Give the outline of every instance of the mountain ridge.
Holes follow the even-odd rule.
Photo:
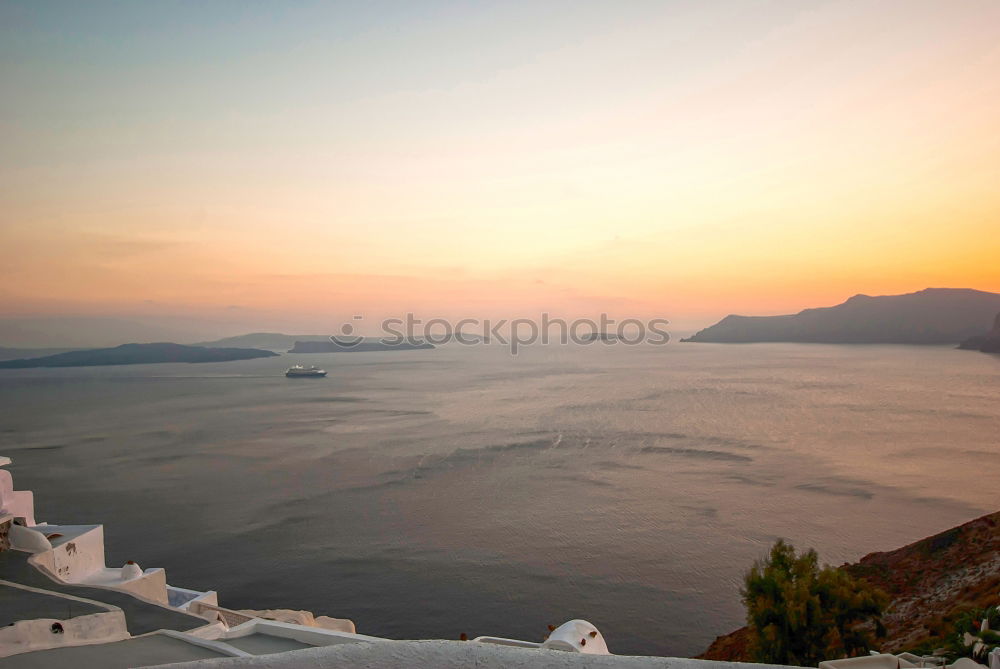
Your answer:
[[[971,289],[955,288],[929,288],[916,292],[897,295],[877,296],[857,294],[834,306],[806,308],[795,314],[768,316],[745,316],[733,314],[681,341],[686,342],[730,343],[775,342],[885,344],[955,344],[987,330],[993,315],[1000,310],[1000,294]]]

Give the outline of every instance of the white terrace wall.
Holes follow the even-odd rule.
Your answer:
[[[155,602],[164,606],[169,606],[168,594],[165,569],[160,568],[145,571],[141,577],[134,579],[113,584],[114,588],[127,591],[144,599]]]
[[[161,568],[145,570],[139,577],[121,581],[121,569],[115,568],[108,569],[105,565],[105,554],[103,526],[97,525],[54,546],[51,550],[37,553],[31,559],[32,563],[43,568],[62,581],[126,591],[158,604],[168,605],[168,597],[165,571]],[[34,530],[49,527],[58,531],[60,526],[37,526]]]
[[[68,582],[77,582],[84,581],[90,575],[99,570],[103,570],[105,566],[103,527],[98,525],[56,546],[50,551],[34,555],[34,561],[62,580]]]
[[[79,616],[65,620],[49,619],[35,619],[16,622],[0,629],[0,657],[31,651],[57,647],[117,641],[129,638],[123,611],[117,610]],[[54,633],[52,627],[55,622],[63,627],[60,633]]]
[[[0,468],[0,513],[8,513],[16,518],[21,517],[26,519],[26,524],[30,526],[35,524],[33,493],[29,491],[14,491],[12,476],[9,471]]]

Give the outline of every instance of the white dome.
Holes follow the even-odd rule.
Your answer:
[[[610,654],[604,638],[594,625],[584,620],[576,619],[567,622],[552,631],[548,639],[542,645],[546,648],[571,651],[588,654],[598,654],[605,655]]]
[[[121,576],[123,581],[132,580],[142,576],[142,570],[136,562],[128,561],[121,569]]]

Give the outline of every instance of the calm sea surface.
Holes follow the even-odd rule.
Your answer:
[[[551,625],[579,616],[598,625],[615,653],[691,655],[741,623],[740,574],[779,536],[817,549],[830,564],[854,560],[871,551],[891,549],[1000,508],[1000,358],[939,347],[672,344],[661,348],[598,345],[533,348],[512,359],[503,348],[447,346],[431,351],[305,355],[217,364],[0,371],[0,454],[12,456],[17,487],[34,489],[40,521],[106,524],[109,564],[134,559],[144,567],[164,566],[173,585],[218,590],[224,607],[298,608],[355,620],[360,632],[402,638],[490,634],[539,640]],[[324,380],[286,379],[282,371],[293,362],[323,365],[331,374]]]

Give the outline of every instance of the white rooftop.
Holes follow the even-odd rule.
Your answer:
[[[173,664],[169,669],[281,669],[412,668],[423,667],[437,669],[526,669],[540,667],[559,669],[597,668],[648,669],[779,669],[777,665],[738,663],[680,658],[596,655],[550,650],[518,648],[485,643],[435,640],[419,641],[357,642],[255,657],[226,658]]]

